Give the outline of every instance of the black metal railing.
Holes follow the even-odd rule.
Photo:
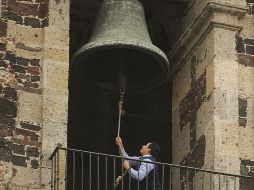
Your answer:
[[[141,189],[152,190],[157,190],[159,189],[149,187],[149,182],[147,177],[142,182],[135,180],[123,170],[122,165],[125,158],[119,156],[93,152],[73,149],[56,147],[50,158],[52,162],[51,177],[51,190],[112,190],[116,189],[127,190],[137,190]],[[138,161],[141,162],[151,163],[158,168],[160,185],[161,185],[161,190],[254,190],[254,177],[218,172],[190,167],[158,162],[154,162]],[[144,185],[144,189],[141,185],[141,182]]]

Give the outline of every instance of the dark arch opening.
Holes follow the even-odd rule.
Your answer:
[[[115,139],[117,134],[118,108],[119,94],[107,92],[99,89],[94,89],[86,88],[72,72],[69,72],[69,99],[68,122],[68,128],[67,139],[68,147],[78,149],[117,155],[118,151],[115,143]],[[160,143],[161,151],[159,161],[164,162],[171,163],[171,148],[172,143],[171,130],[171,86],[170,81],[166,81],[154,89],[145,92],[126,96],[124,99],[124,106],[125,114],[122,119],[121,130],[121,136],[124,142],[126,150],[130,155],[138,155],[140,146],[149,142],[154,141]],[[91,32],[95,17],[100,1],[90,0],[73,0],[71,4],[70,17],[70,60],[74,52],[88,41]],[[170,50],[170,44],[168,36],[157,16],[154,12],[145,7],[147,24],[151,38],[154,44],[166,53]],[[73,168],[69,165],[69,171]]]

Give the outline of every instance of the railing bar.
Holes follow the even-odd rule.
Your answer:
[[[169,179],[169,190],[172,190],[172,172],[173,168],[171,167],[168,168],[170,169],[169,176],[170,174]]]
[[[91,158],[91,154],[89,154],[89,190],[91,190],[92,186],[92,179],[91,174],[92,176],[91,164],[92,166]]]
[[[162,180],[161,184],[162,190],[164,190],[164,177],[165,179],[164,172],[164,165],[162,165]]]
[[[195,190],[195,184],[196,186],[195,181],[196,183],[195,178],[196,174],[196,170],[192,170],[194,171],[193,182],[193,190]]]
[[[75,158],[76,160],[75,156],[75,152],[73,150],[73,190],[75,190],[75,179],[76,175],[75,174],[76,170],[75,172],[76,168],[74,167],[76,167],[76,163],[74,162],[76,162]]]
[[[56,179],[57,175],[56,174],[57,170],[56,166],[57,168],[56,161],[56,155],[54,158],[54,167],[55,165],[54,170],[54,190],[56,190]]]
[[[236,178],[234,176],[234,190],[236,190]]]
[[[154,172],[153,177],[153,189],[155,190],[155,174],[156,176],[155,170],[157,170],[156,166],[157,168],[157,165],[154,165],[153,174]]]
[[[59,190],[59,179],[60,181],[59,176],[59,155],[60,149],[57,153],[57,159],[56,157],[57,161],[57,179],[56,177],[57,183],[57,190]]]
[[[49,158],[49,160],[54,160],[52,159],[56,156],[55,155],[59,149],[59,147],[56,147],[53,152]],[[67,148],[62,148],[65,149],[69,149]]]
[[[204,190],[204,171],[203,173],[202,186],[202,190]]]
[[[179,175],[180,173],[179,180],[179,189],[182,189],[181,174],[181,168],[179,168]]]
[[[139,181],[138,179],[137,182],[137,189],[139,190]],[[139,159],[138,164],[138,169],[141,163]],[[138,178],[139,180],[139,168],[138,170]]]
[[[186,173],[187,187],[188,190],[189,190],[189,171],[187,167]]]
[[[107,176],[108,171],[108,167],[107,156],[105,158],[105,189],[107,190],[108,188],[107,180],[109,180],[107,178],[108,174]]]
[[[121,185],[122,189],[124,189],[124,182],[123,184],[124,180],[123,178],[124,176],[123,177],[124,170],[122,166],[121,168],[121,176],[122,174]],[[123,160],[122,158],[122,162],[123,164]]]
[[[51,165],[52,163],[51,170],[51,190],[53,190],[54,184],[53,186],[54,180],[54,162],[52,158]]]
[[[218,175],[219,177],[219,190],[221,189],[220,182],[220,174]]]
[[[69,151],[65,150],[64,149],[65,153],[65,180],[64,178],[65,182],[65,189],[67,189],[67,176],[68,172],[67,174],[68,170],[67,172],[68,165],[67,160],[67,152]]]
[[[146,190],[148,190],[148,176],[147,172],[148,168],[147,163],[146,164]]]
[[[254,179],[254,177],[250,176],[239,175],[226,173],[220,172],[218,172],[210,170],[201,169],[193,167],[184,166],[172,164],[160,162],[144,161],[143,162],[149,163],[162,165],[174,167],[181,168],[186,168],[195,170],[208,173],[217,174],[228,176],[235,177],[240,177]],[[113,157],[118,158],[123,158],[127,160],[138,160],[136,159],[130,158],[126,158],[122,156],[113,155],[100,153],[88,151],[86,151],[75,149],[65,148],[61,147],[57,147],[56,149],[67,150],[79,152],[82,152],[92,154],[103,156]],[[50,157],[51,160],[52,158],[52,156],[55,151],[54,149],[54,151]]]
[[[81,175],[81,186],[82,190],[84,190],[84,163],[82,162],[84,162],[83,158],[84,160],[83,156],[83,152],[81,152],[81,170],[82,168]]]
[[[116,170],[115,172],[116,166],[116,159],[114,156],[113,161],[113,185],[114,185],[116,177]]]
[[[210,183],[209,181],[210,185],[210,190],[212,190],[212,176],[210,172]]]
[[[129,181],[129,190],[131,190],[131,177],[132,176],[128,175]]]
[[[228,176],[225,177],[227,177],[226,180],[226,190],[228,190]]]
[[[99,190],[100,183],[98,182],[100,182],[99,171],[99,156],[101,155],[97,155],[97,190]]]

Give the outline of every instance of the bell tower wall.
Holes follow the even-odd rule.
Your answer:
[[[48,159],[54,148],[59,144],[66,146],[67,115],[68,93],[69,36],[68,17],[69,3],[66,1],[57,1],[39,0],[33,1],[5,0],[1,2],[0,35],[0,189],[22,190],[33,189],[49,189],[50,175],[50,165]]]
[[[247,1],[189,1],[189,6],[180,25],[181,36],[168,55],[172,66],[172,71],[171,78],[173,82],[172,90],[173,94],[172,101],[172,112],[173,128],[172,133],[173,163],[237,174],[248,175],[252,175],[250,169],[253,165],[254,153],[252,148],[254,133],[253,112],[254,108],[252,103],[253,99],[253,44],[252,46],[254,36],[253,25],[253,2]],[[250,184],[246,184],[243,180],[239,180],[240,188],[252,189]],[[177,175],[183,180],[188,174],[183,172]],[[198,174],[193,177],[199,179]],[[214,179],[216,186],[218,181]]]

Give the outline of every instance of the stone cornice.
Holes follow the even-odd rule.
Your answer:
[[[202,11],[193,21],[180,37],[172,49],[167,55],[169,59],[171,67],[171,70],[169,74],[169,78],[172,78],[176,72],[180,69],[189,57],[189,56],[212,29],[216,27],[225,28],[229,30],[234,30],[238,33],[242,28],[239,23],[239,19],[243,17],[247,13],[248,9],[247,7],[238,6],[229,4],[214,2],[216,1],[211,1],[213,2],[208,2],[204,9]],[[225,20],[219,18],[222,14],[230,18]]]

